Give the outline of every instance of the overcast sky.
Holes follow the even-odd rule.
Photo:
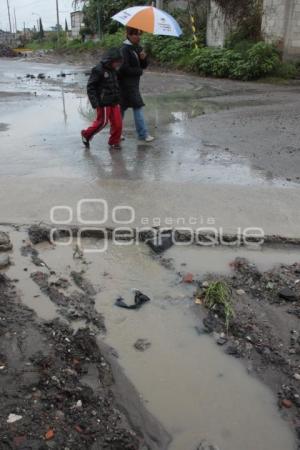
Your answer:
[[[37,19],[41,16],[45,30],[46,29],[56,25],[56,0],[9,0],[11,12],[12,22],[14,23],[13,15],[15,7],[18,29],[22,29],[24,21],[26,23],[26,27],[31,27],[36,24]],[[60,22],[64,27],[65,19],[66,17],[70,29],[70,12],[73,10],[72,5],[72,0],[59,0]],[[0,0],[0,29],[9,30],[8,14],[7,9],[7,0]]]

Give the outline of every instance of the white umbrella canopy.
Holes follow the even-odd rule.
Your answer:
[[[131,7],[123,10],[112,17],[115,20],[126,26],[134,28],[157,35],[173,36],[178,37],[182,34],[181,28],[177,21],[172,16],[166,12],[157,8],[150,6],[137,6],[135,7]]]

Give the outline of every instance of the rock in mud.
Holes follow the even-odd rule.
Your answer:
[[[51,229],[48,227],[37,225],[31,225],[28,231],[29,238],[31,242],[35,245],[44,242],[50,242]]]
[[[0,252],[3,251],[8,251],[12,249],[13,247],[8,234],[4,232],[0,231]]]
[[[10,259],[8,255],[0,255],[0,269],[3,269],[9,266],[10,264]]]
[[[151,347],[151,343],[146,339],[139,339],[135,342],[134,346],[136,350],[143,352],[150,348]]]
[[[22,416],[14,414],[9,414],[7,421],[7,423],[14,423],[22,419]]]
[[[278,292],[279,298],[283,299],[288,302],[292,302],[297,301],[299,297],[297,295],[294,291],[289,288],[285,288]]]
[[[209,443],[205,440],[201,442],[197,448],[197,450],[220,450],[219,447],[217,447]]]
[[[167,250],[173,246],[173,240],[171,235],[170,234],[166,235],[161,235],[161,234],[156,237],[147,240],[146,243],[154,252],[158,254],[162,253]]]

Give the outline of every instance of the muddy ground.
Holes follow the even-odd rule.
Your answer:
[[[43,321],[30,309],[22,304],[19,296],[22,291],[18,279],[9,279],[2,270],[0,277],[1,338],[0,343],[0,388],[2,396],[0,418],[1,424],[0,441],[3,449],[107,449],[148,449],[152,450],[168,448],[171,438],[161,425],[147,412],[130,382],[122,374],[115,351],[103,344],[100,349],[96,338],[106,333],[105,320],[95,307],[95,298],[98,289],[84,273],[70,271],[70,278],[62,277],[39,256],[39,245],[44,242],[49,243],[49,228],[35,226],[29,228],[27,237],[17,252],[31,261],[33,269],[22,268],[55,307],[58,319]],[[283,418],[289,423],[300,441],[300,401],[299,394],[300,372],[300,264],[280,265],[263,273],[245,259],[237,258],[230,263],[234,273],[229,277],[209,273],[199,278],[196,274],[187,273],[184,265],[178,273],[174,259],[153,253],[153,258],[174,275],[174,284],[179,283],[186,287],[190,304],[199,319],[196,331],[199,335],[209,334],[229,357],[237,358],[245,364],[248,373],[260,379],[272,389]],[[207,312],[203,300],[208,284],[216,280],[227,282],[232,290],[232,299],[235,316],[226,330],[223,307]],[[1,257],[11,254],[12,244],[7,234],[2,234]],[[152,343],[141,339],[135,345],[138,351],[146,352]],[[79,320],[82,326],[76,330],[74,326]],[[85,256],[74,253],[74,258]]]
[[[45,322],[39,319],[33,310],[23,305],[17,292],[21,287],[16,279],[10,279],[0,271],[0,385],[1,399],[0,422],[0,449],[42,450],[47,448],[62,449],[100,449],[129,450],[166,448],[170,438],[160,425],[144,408],[133,387],[122,373],[122,369],[118,365],[115,352],[103,344],[101,351],[96,340],[97,334],[105,332],[104,320],[94,308],[92,298],[95,292],[90,283],[79,274],[74,273],[73,278],[80,290],[73,292],[73,299],[68,298],[64,293],[71,281],[59,279],[49,285],[47,281],[50,274],[55,277],[55,272],[49,268],[49,275],[37,270],[30,275],[34,280],[57,307],[60,319]],[[32,247],[30,253],[29,244],[19,250],[31,256],[37,268],[46,266],[38,257],[38,252]],[[75,331],[69,325],[79,318],[86,321],[86,327]],[[10,243],[3,249],[8,251],[12,248]],[[1,238],[3,243],[7,236],[2,233]]]

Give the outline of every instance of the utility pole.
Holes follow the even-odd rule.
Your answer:
[[[10,9],[9,0],[7,0],[7,4],[8,14],[9,21],[10,33],[12,33],[12,25],[11,20]]]
[[[57,21],[57,29],[58,37],[59,39],[60,26],[59,11],[59,7],[58,0],[56,0],[56,5]]]
[[[16,34],[18,30],[17,25],[16,12],[14,7],[14,16],[15,30]]]

